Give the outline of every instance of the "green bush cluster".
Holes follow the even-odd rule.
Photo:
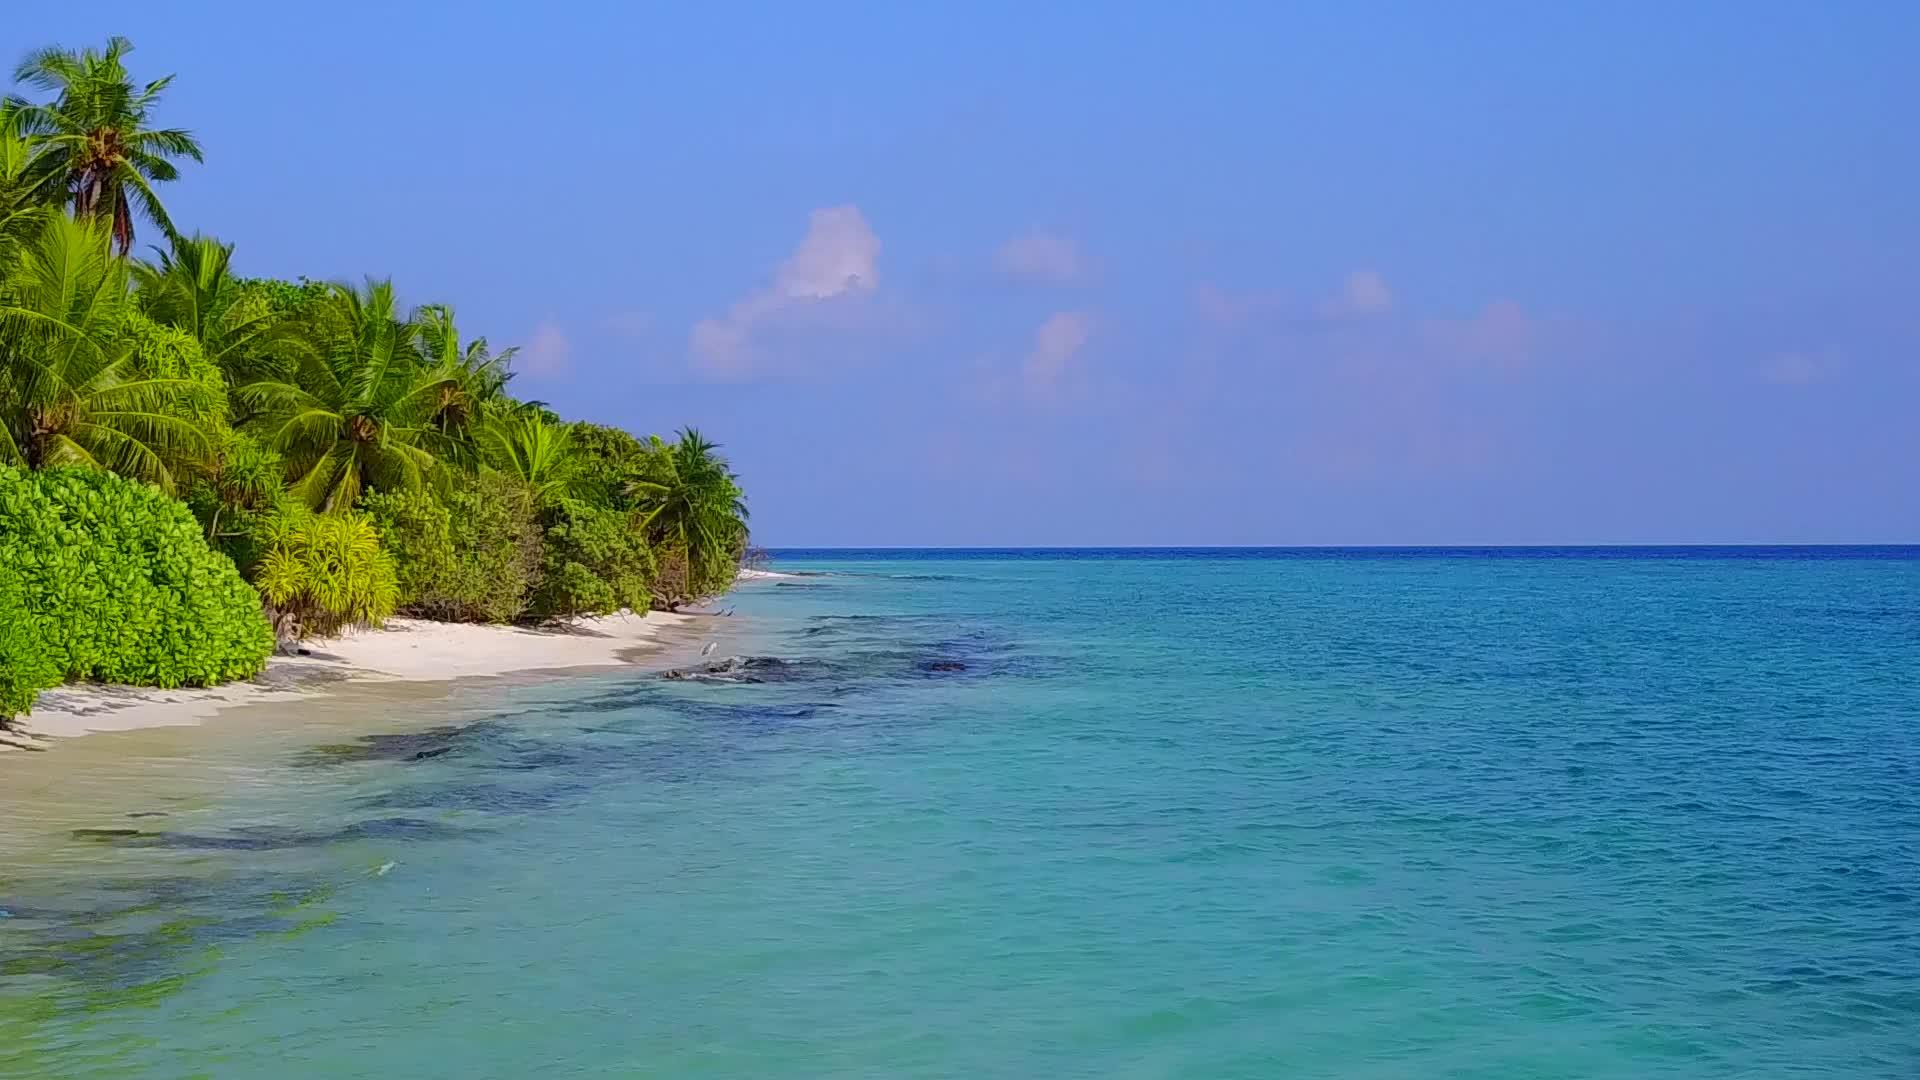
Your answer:
[[[377,626],[396,611],[399,593],[394,559],[382,545],[370,518],[359,512],[317,514],[289,503],[257,519],[253,542],[262,553],[254,579],[272,612],[274,636],[285,641],[307,636],[333,636],[349,626]]]
[[[541,577],[531,605],[535,614],[555,618],[608,614],[625,608],[645,612],[652,603],[652,563],[647,546],[627,514],[567,498],[547,510]]]
[[[218,366],[206,358],[201,343],[185,330],[159,323],[137,310],[127,312],[123,333],[133,349],[133,368],[137,374],[155,379],[182,380],[189,383],[172,407],[194,419],[225,428],[228,406],[225,380]]]
[[[515,621],[528,611],[528,597],[542,569],[542,536],[525,492],[507,476],[487,472],[460,483],[444,501],[429,490],[371,493],[361,500],[396,563],[401,611],[441,621],[499,623]]]
[[[209,548],[187,507],[153,487],[93,469],[57,468],[32,473],[0,466],[0,565],[7,573],[0,585],[0,618],[8,627],[0,637],[0,712],[20,710],[28,693],[71,678],[165,687],[206,685],[256,674],[274,645],[257,592],[241,578],[231,561]]]
[[[0,728],[6,727],[8,718],[30,711],[39,690],[61,682],[61,674],[26,607],[23,585],[19,574],[9,567],[0,564]]]
[[[458,585],[454,583],[458,567],[451,536],[451,514],[446,505],[426,490],[372,492],[362,498],[361,506],[374,525],[382,545],[391,553],[395,567],[398,609],[407,613],[436,617],[427,613],[461,609]]]
[[[604,508],[630,510],[636,507],[638,490],[648,484],[665,479],[668,473],[665,450],[620,429],[582,422],[572,425],[570,447],[574,461],[572,493],[575,497]]]

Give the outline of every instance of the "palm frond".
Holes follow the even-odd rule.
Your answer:
[[[185,130],[149,128],[148,117],[171,82],[171,75],[136,88],[122,60],[133,48],[125,38],[112,38],[104,51],[49,48],[27,55],[16,69],[16,81],[56,94],[52,102],[36,104],[10,98],[6,106],[9,127],[19,134],[44,139],[44,152],[36,157],[32,173],[36,184],[54,182],[69,195],[76,216],[111,216],[115,243],[123,254],[132,248],[134,212],[142,212],[170,236],[173,226],[150,185],[178,178],[175,158],[202,159],[198,143]]]
[[[164,129],[135,132],[125,140],[129,149],[155,160],[164,160],[163,156],[189,157],[198,162],[204,161],[202,147],[189,131],[182,129]]]

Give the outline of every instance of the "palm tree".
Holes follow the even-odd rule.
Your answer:
[[[684,428],[671,446],[652,439],[660,474],[655,478],[630,483],[630,494],[639,502],[640,522],[655,546],[684,552],[687,565],[687,593],[697,595],[721,587],[732,578],[732,572],[745,541],[749,515],[742,491],[726,460],[717,453],[719,445],[706,439],[696,428]]]
[[[46,213],[48,185],[28,171],[38,151],[38,140],[19,135],[11,111],[0,105],[0,280],[4,278],[22,241],[38,230],[38,219]]]
[[[253,423],[266,447],[282,455],[288,466],[289,492],[304,505],[326,512],[350,509],[364,489],[415,490],[444,478],[442,463],[432,451],[439,433],[430,425],[452,380],[444,368],[426,363],[417,347],[418,325],[397,316],[391,281],[370,281],[363,289],[332,285],[330,299],[338,325],[299,359],[291,381],[261,380],[238,387],[236,396],[261,413]]]
[[[468,464],[485,455],[485,448],[475,446],[490,420],[514,410],[516,404],[505,391],[513,374],[509,368],[517,349],[509,348],[493,354],[485,337],[463,344],[452,307],[427,304],[415,312],[423,354],[430,363],[442,370],[448,380],[430,423],[442,437],[443,452]]]
[[[199,342],[206,357],[230,375],[249,371],[255,353],[276,349],[283,352],[300,344],[290,331],[289,323],[265,304],[243,305],[233,303],[234,278],[229,267],[234,246],[197,234],[191,237],[173,236],[168,249],[155,248],[157,261],[136,263],[132,269],[142,307],[151,319],[187,332]]]
[[[44,140],[33,171],[64,186],[76,216],[110,218],[112,238],[122,256],[132,249],[135,209],[171,236],[175,231],[152,186],[178,178],[177,158],[203,159],[200,145],[187,130],[149,128],[150,114],[173,78],[167,76],[136,88],[121,59],[134,48],[125,37],[111,37],[104,53],[90,49],[79,52],[52,47],[29,54],[15,69],[14,80],[57,95],[52,103],[36,104],[14,97],[6,101],[20,132]]]
[[[125,263],[109,254],[106,225],[55,214],[46,217],[24,244],[12,273],[0,288],[0,462],[37,468],[71,464],[101,467],[173,490],[176,467],[208,458],[212,445],[203,426],[187,418],[190,402],[205,389],[191,379],[150,377],[140,370],[131,336],[123,332],[131,309]]]
[[[484,461],[491,467],[520,481],[530,491],[535,507],[546,507],[570,491],[576,472],[577,458],[572,449],[572,425],[550,420],[530,410],[494,419],[483,430]]]

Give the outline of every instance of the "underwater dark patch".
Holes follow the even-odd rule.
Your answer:
[[[295,759],[296,766],[317,767],[362,762],[384,761],[407,762],[427,760],[453,752],[463,743],[485,733],[475,733],[476,725],[438,727],[417,732],[365,735],[350,743],[316,746],[302,752]]]
[[[554,744],[523,744],[519,746],[502,747],[499,753],[480,763],[483,767],[513,771],[536,771],[557,769],[592,760],[595,755],[590,752],[578,749],[566,749]]]
[[[644,701],[644,695],[649,688],[630,686],[591,697],[570,701],[558,708],[568,714],[591,714],[627,710]]]
[[[774,704],[719,701],[706,698],[662,697],[653,704],[680,717],[712,724],[735,724],[766,720],[790,723],[813,719],[839,706],[828,702]]]
[[[310,880],[291,881],[282,875],[225,875],[215,878],[174,877],[100,882],[98,887],[107,900],[84,909],[35,909],[30,912],[37,924],[32,930],[0,936],[0,977],[49,974],[71,982],[81,994],[74,1006],[90,1008],[156,1000],[177,989],[206,966],[209,947],[270,933],[292,933],[323,924],[332,916],[324,902],[335,893],[336,884]],[[166,921],[127,930],[121,920],[159,915]]]
[[[75,828],[70,833],[72,838],[78,840],[111,841],[150,835],[154,835],[135,828]]]
[[[359,808],[373,810],[419,810],[424,809],[514,813],[541,812],[575,799],[589,790],[584,784],[554,784],[532,790],[485,782],[469,783],[450,782],[444,784],[416,785],[363,798],[355,802]]]
[[[816,615],[809,618],[803,628],[809,632],[853,632],[865,629],[869,630],[892,625],[896,626],[912,624],[914,617],[906,616],[870,614],[850,615]]]
[[[989,678],[1009,674],[1040,674],[1046,666],[1018,656],[1004,636],[980,627],[954,627],[952,619],[919,615],[826,615],[813,617],[798,633],[808,641],[806,656],[747,656],[724,658],[661,673],[667,681],[730,684],[807,684],[831,696],[842,696],[872,683],[922,681],[931,678]]]
[[[793,661],[771,656],[729,657],[684,668],[669,669],[660,673],[660,678],[669,681],[704,681],[760,684],[803,681],[817,673],[808,671],[809,665],[820,665],[818,661]]]
[[[205,850],[257,851],[314,847],[358,840],[380,839],[431,840],[467,835],[474,831],[416,818],[392,817],[353,822],[331,829],[310,830],[271,826],[241,826],[223,834],[211,834],[109,829],[74,829],[74,838],[103,841],[129,847]]]

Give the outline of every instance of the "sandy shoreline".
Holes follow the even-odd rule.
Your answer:
[[[45,748],[50,740],[96,733],[199,724],[225,710],[264,703],[281,703],[323,697],[345,682],[440,682],[532,672],[617,666],[661,654],[674,643],[696,648],[701,629],[712,625],[709,616],[653,612],[581,620],[561,630],[458,624],[395,618],[382,630],[361,631],[336,639],[307,642],[309,655],[273,658],[257,679],[214,687],[170,690],[121,686],[73,684],[42,692],[31,714],[16,721],[24,736],[5,736],[14,746]]]

